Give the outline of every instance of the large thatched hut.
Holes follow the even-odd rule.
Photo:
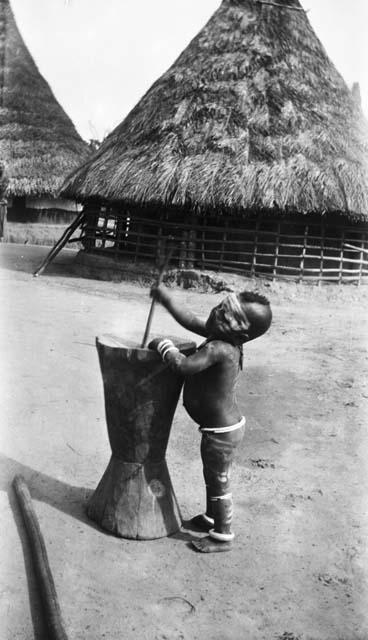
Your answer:
[[[6,168],[8,179],[7,197],[8,201],[8,218],[12,219],[32,221],[39,218],[41,211],[54,212],[54,216],[68,218],[75,216],[76,206],[75,201],[58,198],[57,194],[66,176],[79,165],[82,159],[88,155],[88,145],[80,137],[70,119],[57,101],[45,79],[41,75],[24,42],[18,29],[8,0],[0,0],[0,161]]]
[[[181,246],[178,256],[181,266],[237,271],[247,274],[322,280],[361,281],[368,273],[367,250],[368,184],[368,127],[358,102],[328,57],[298,0],[223,0],[218,10],[166,73],[159,78],[125,119],[105,140],[96,153],[67,179],[62,193],[85,202],[87,218],[83,233],[86,250],[139,259],[154,259],[160,246],[159,237],[169,234],[176,236]]]

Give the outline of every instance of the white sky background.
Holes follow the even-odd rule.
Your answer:
[[[67,113],[84,139],[96,138],[101,139],[120,123],[155,80],[168,68],[207,21],[220,4],[221,0],[10,0],[19,29],[40,71],[50,85],[56,97]],[[368,13],[368,0],[302,0],[312,26],[336,66],[349,86],[356,81],[360,83],[363,108],[368,115],[368,40],[367,35]]]

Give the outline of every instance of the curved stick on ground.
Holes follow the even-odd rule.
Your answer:
[[[23,517],[28,536],[35,573],[44,611],[46,627],[48,632],[47,636],[48,640],[67,640],[67,636],[63,623],[53,578],[49,564],[45,545],[43,537],[33,505],[28,487],[24,479],[21,475],[16,475],[13,481],[13,485]]]

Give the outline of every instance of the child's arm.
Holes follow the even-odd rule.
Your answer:
[[[157,350],[169,367],[185,376],[195,374],[214,365],[223,359],[222,350],[218,348],[218,343],[212,342],[207,344],[192,355],[186,356],[179,352],[170,339],[155,338],[149,345],[149,348]]]
[[[178,323],[186,329],[202,336],[207,337],[208,335],[206,328],[205,321],[200,318],[187,309],[183,308],[181,304],[175,301],[170,293],[165,286],[161,284],[157,287],[152,287],[151,292],[151,297],[162,304]]]

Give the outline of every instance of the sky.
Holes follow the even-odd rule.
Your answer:
[[[120,123],[151,85],[174,61],[220,5],[220,0],[10,0],[19,29],[40,71],[51,87],[57,99],[65,110],[84,139],[102,139]],[[335,65],[349,86],[359,81],[364,113],[368,115],[368,39],[366,35],[368,20],[368,0],[301,0],[315,31]]]

